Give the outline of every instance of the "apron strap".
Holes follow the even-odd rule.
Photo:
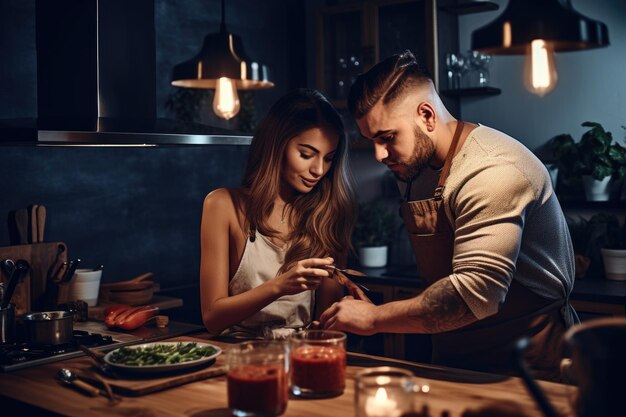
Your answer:
[[[438,200],[442,198],[444,187],[445,189],[445,183],[449,174],[451,168],[451,164],[456,151],[457,146],[464,126],[464,122],[458,119],[457,124],[453,137],[452,142],[448,151],[437,186],[434,193],[434,199]]]
[[[446,181],[450,171],[452,160],[455,154],[464,125],[464,121],[458,120],[457,124],[450,147],[446,156],[440,177],[434,192],[434,199],[438,200],[442,199],[445,181]],[[412,179],[407,184],[404,197],[404,201],[409,202],[412,185]]]

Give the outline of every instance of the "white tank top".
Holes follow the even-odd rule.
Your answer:
[[[297,294],[282,296],[261,310],[240,323],[226,330],[221,334],[235,337],[256,338],[282,338],[287,336],[310,323],[315,300],[315,291],[308,290]],[[275,244],[265,236],[256,231],[254,243],[247,239],[242,258],[237,270],[229,283],[229,295],[236,295],[254,288],[276,277],[279,269],[283,265],[286,249]]]

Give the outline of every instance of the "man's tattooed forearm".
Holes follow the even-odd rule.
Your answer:
[[[426,289],[415,301],[419,304],[419,308],[409,318],[418,319],[427,333],[439,333],[456,329],[469,324],[477,320],[457,291],[449,280],[444,278],[438,281]]]

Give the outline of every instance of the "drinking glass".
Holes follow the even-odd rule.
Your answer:
[[[306,330],[291,336],[291,364],[292,368],[291,383],[291,391],[293,395],[300,397],[313,397],[317,398],[337,396],[342,394],[345,388],[346,368],[346,334],[342,332],[325,330]]]
[[[289,346],[287,342],[275,340],[259,340],[240,343],[229,349],[227,355],[227,381],[228,405],[233,415],[242,417],[278,416],[285,412],[288,400]]]
[[[404,369],[391,367],[377,367],[359,371],[355,377],[355,401],[356,417],[398,417],[414,411],[414,395],[419,392],[428,393],[430,387],[426,384],[421,384],[416,381],[410,371]]]
[[[470,87],[486,87],[489,83],[489,65],[491,61],[491,55],[487,55],[476,51],[469,51],[467,55],[469,69],[470,71]]]
[[[462,54],[458,53],[446,53],[446,63],[448,83],[448,89],[457,89],[461,88],[461,83],[463,75],[467,68],[466,60]]]

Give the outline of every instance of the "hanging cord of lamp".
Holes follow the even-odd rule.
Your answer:
[[[526,55],[524,74],[525,86],[531,93],[542,96],[553,90],[557,82],[557,71],[554,56],[554,52],[574,51],[604,47],[609,45],[608,29],[604,23],[586,17],[574,10],[569,0],[510,0],[503,13],[490,23],[472,32],[472,49],[489,54],[500,55]]]
[[[274,84],[269,79],[267,66],[250,60],[246,54],[240,36],[228,32],[225,21],[225,0],[221,1],[221,18],[220,31],[216,33],[210,33],[205,36],[202,48],[196,56],[175,66],[173,70],[172,85],[179,87],[203,89],[215,89],[215,94],[213,102],[213,110],[218,117],[228,120],[235,116],[239,112],[240,104],[237,90],[247,90],[271,88]]]

